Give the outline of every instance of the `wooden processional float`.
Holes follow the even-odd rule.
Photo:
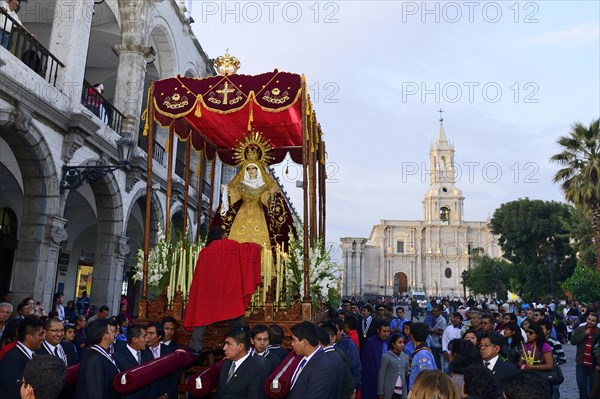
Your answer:
[[[323,134],[311,102],[304,76],[276,70],[256,76],[236,74],[241,62],[228,54],[217,58],[214,63],[218,75],[205,78],[175,77],[154,81],[149,88],[147,108],[142,117],[145,121],[144,134],[147,138],[147,151],[146,200],[144,227],[142,285],[138,311],[139,320],[156,320],[168,315],[183,321],[192,273],[181,273],[181,278],[172,279],[168,294],[149,302],[149,275],[150,231],[157,228],[152,223],[153,158],[156,124],[168,129],[168,154],[167,163],[165,236],[170,238],[170,216],[173,191],[173,151],[175,136],[186,145],[185,183],[183,190],[183,231],[188,225],[188,214],[191,159],[191,149],[197,151],[200,159],[197,168],[199,187],[198,209],[201,209],[205,161],[212,162],[210,175],[211,191],[208,214],[209,226],[213,225],[221,216],[213,214],[216,158],[228,165],[236,165],[241,143],[248,143],[253,140],[259,151],[269,151],[269,165],[280,163],[289,156],[294,163],[302,164],[303,211],[302,230],[303,252],[303,297],[289,309],[280,294],[282,288],[272,272],[269,279],[263,274],[261,293],[246,315],[246,322],[251,325],[259,323],[280,324],[289,336],[289,327],[299,321],[315,319],[317,310],[311,304],[309,272],[309,252],[319,237],[325,241],[326,200],[325,191],[325,144],[322,138]],[[221,348],[226,326],[217,324],[205,335],[205,348]],[[196,241],[200,240],[200,228],[202,212],[198,211]],[[277,268],[277,255],[272,255],[273,269]]]

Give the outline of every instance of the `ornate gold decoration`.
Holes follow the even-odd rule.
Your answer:
[[[236,73],[240,67],[241,63],[237,58],[229,54],[229,49],[227,49],[225,55],[217,57],[214,61],[213,64],[215,68],[220,75],[225,76],[231,75]]]
[[[163,104],[166,107],[170,109],[180,109],[188,105],[189,103],[187,96],[183,95],[183,96],[178,93],[175,93],[170,96],[168,96],[164,99]]]
[[[283,104],[290,100],[290,97],[288,92],[286,89],[282,94],[279,88],[275,87],[270,91],[265,91],[265,92],[262,98],[266,101],[272,104]]]
[[[255,162],[267,165],[274,159],[270,154],[273,147],[268,139],[265,139],[260,132],[251,131],[244,139],[238,143],[234,149],[233,159],[236,163],[239,166],[247,162]]]

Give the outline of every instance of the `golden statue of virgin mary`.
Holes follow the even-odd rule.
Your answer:
[[[274,217],[268,214],[287,213],[286,208],[279,193],[279,187],[267,170],[268,163],[271,159],[269,154],[271,146],[258,132],[252,132],[246,139],[239,143],[234,150],[234,159],[240,170],[229,185],[222,185],[220,214],[225,228],[229,227],[229,238],[241,242],[252,242],[271,249],[271,237],[279,230],[277,220],[282,221],[286,218]]]

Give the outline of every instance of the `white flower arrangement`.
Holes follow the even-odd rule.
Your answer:
[[[309,249],[309,286],[311,297],[313,304],[317,305],[322,302],[327,301],[330,289],[339,287],[339,279],[336,277],[341,270],[340,266],[331,260],[331,248],[326,248],[324,243],[322,237],[318,237],[313,248]],[[288,302],[298,296],[301,300],[304,296],[304,265],[303,244],[302,225],[296,227],[298,239],[290,231],[289,240],[288,255],[284,259],[286,270],[286,285]]]
[[[171,264],[170,260],[171,242],[167,240],[160,224],[159,223],[157,234],[157,242],[155,246],[150,249],[148,259],[148,285],[152,287],[157,287],[160,285],[161,281],[170,269]],[[139,248],[136,254],[136,265],[134,269],[135,273],[132,277],[134,281],[142,281],[143,277],[143,267],[144,255],[143,248]]]

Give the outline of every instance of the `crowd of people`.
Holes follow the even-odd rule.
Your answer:
[[[216,396],[220,398],[266,398],[265,386],[280,370],[287,356],[297,356],[301,359],[291,375],[288,398],[399,399],[461,398],[560,399],[561,365],[567,362],[562,345],[576,345],[576,375],[580,398],[599,398],[600,330],[595,306],[589,307],[571,301],[561,310],[552,303],[516,305],[469,301],[457,302],[431,299],[423,317],[405,318],[405,307],[381,300],[363,303],[345,299],[328,321],[318,324],[306,321],[292,327],[291,353],[284,346],[284,330],[277,324],[235,327],[225,337],[223,350],[227,360],[222,366]],[[118,398],[111,384],[116,374],[169,353],[182,346],[173,339],[178,326],[176,319],[168,317],[159,322],[136,324],[127,312],[125,301],[117,316],[110,317],[110,310],[105,305],[95,310],[86,294],[64,306],[64,295],[57,293],[49,314],[32,298],[26,298],[17,305],[15,316],[10,302],[0,302],[0,388],[5,398]],[[127,396],[131,398],[176,398],[178,385],[184,371],[180,370]],[[77,384],[70,386],[63,386],[66,367],[80,363]]]

